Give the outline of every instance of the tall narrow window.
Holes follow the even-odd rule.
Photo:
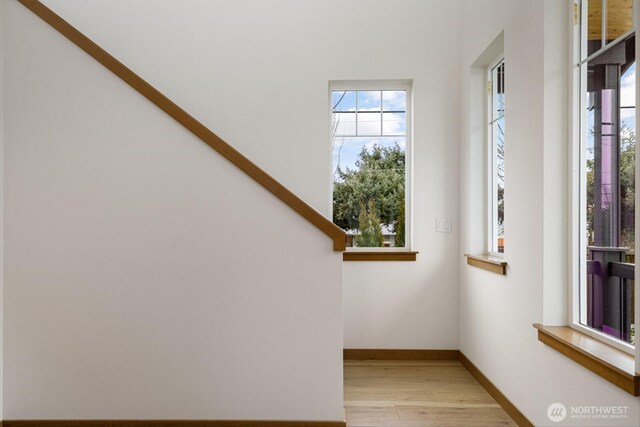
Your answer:
[[[574,305],[579,309],[572,314],[574,326],[628,350],[622,343],[631,344],[635,339],[635,324],[633,299],[635,248],[635,216],[636,88],[635,35],[632,18],[633,0],[583,0],[581,6],[582,17],[579,56],[576,60],[576,73],[579,77],[580,99],[580,138],[578,146],[580,167],[579,186],[573,187],[579,195],[579,211],[576,220],[580,221],[578,260],[579,280],[574,286]]]
[[[410,84],[405,82],[334,82],[331,86],[331,112],[332,118],[331,135],[333,154],[332,170],[333,178],[333,222],[347,232],[347,247],[352,248],[390,247],[409,248],[409,201],[408,180],[410,120]]]
[[[488,192],[488,216],[489,220],[488,229],[488,235],[489,239],[488,246],[489,253],[495,254],[504,253],[505,237],[504,223],[505,213],[504,209],[505,205],[505,88],[505,66],[504,59],[500,59],[491,66],[488,71],[489,114],[488,131],[488,169],[489,173]]]

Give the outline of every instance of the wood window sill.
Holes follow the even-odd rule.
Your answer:
[[[469,265],[502,275],[506,275],[507,262],[500,258],[493,257],[485,254],[479,255],[464,254],[467,260],[467,264]]]
[[[635,396],[640,396],[640,373],[635,372],[635,362],[633,356],[604,343],[596,339],[567,326],[544,326],[537,323],[533,325],[538,331],[538,339],[545,344],[631,394]]]
[[[416,261],[416,256],[419,252],[409,251],[357,251],[345,251],[343,254],[343,261]]]

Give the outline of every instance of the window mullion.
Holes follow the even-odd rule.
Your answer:
[[[607,15],[607,0],[602,0],[602,4],[601,5],[602,9],[601,18],[601,49],[605,48],[606,44],[607,28],[607,21],[606,23]]]
[[[635,371],[640,373],[640,339],[639,335],[640,313],[640,280],[634,280],[635,307],[633,307],[635,320]],[[636,40],[635,46],[636,66],[636,122],[636,145],[637,143],[637,136],[640,129],[640,116],[638,106],[640,103],[640,73],[638,73],[638,60],[640,57],[640,43]],[[640,22],[640,0],[634,0],[633,8],[634,26],[636,33]],[[640,189],[640,158],[636,151],[635,162],[635,185],[636,189]],[[640,210],[636,208],[635,215],[635,220],[636,228],[640,223]],[[635,237],[635,244],[636,248],[640,248],[640,234],[636,230]],[[640,268],[636,261],[634,276],[638,279]],[[640,206],[638,202],[640,198],[640,194],[636,190],[635,198],[636,206]]]
[[[358,136],[359,134],[358,121],[359,123],[358,116],[358,112],[359,108],[358,103],[358,91],[355,91],[355,136]]]
[[[384,109],[383,104],[383,91],[380,91],[380,135],[382,136],[384,135],[383,122]]]

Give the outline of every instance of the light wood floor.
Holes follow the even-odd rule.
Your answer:
[[[344,402],[348,427],[408,427],[441,426],[461,427],[466,426],[517,426],[514,422],[486,391],[481,387],[464,367],[458,361],[355,361],[345,360],[344,365]]]

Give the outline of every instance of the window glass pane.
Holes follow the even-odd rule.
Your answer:
[[[364,112],[359,109],[357,119],[357,131],[358,135],[367,136],[377,136],[381,135],[381,113],[377,112],[370,112],[366,111]]]
[[[505,238],[504,229],[505,205],[504,201],[505,179],[505,160],[504,156],[505,140],[505,65],[503,60],[492,69],[490,75],[491,91],[490,100],[491,108],[489,125],[490,139],[490,168],[489,211],[490,224],[489,235],[489,252],[504,252]]]
[[[334,113],[334,128],[342,131],[345,127],[350,133],[334,133],[332,138],[333,150],[333,222],[347,232],[347,247],[405,247],[406,236],[405,227],[405,201],[406,179],[405,167],[406,145],[406,91],[379,91],[357,91],[355,98],[357,102],[357,133],[352,119],[356,113]],[[337,101],[335,92],[331,95],[335,105]],[[386,112],[382,114],[383,98]],[[335,125],[339,117],[341,123]],[[385,136],[381,135],[384,126]]]
[[[594,244],[593,223],[593,213],[594,199],[593,201],[594,192],[593,173],[595,157],[594,145],[595,113],[595,97],[593,92],[588,92],[586,98],[586,124],[587,128],[585,145],[586,171],[586,184],[587,188],[586,199],[586,212],[587,216],[586,233],[586,244],[591,247]]]
[[[496,163],[495,167],[496,181],[496,202],[497,206],[496,213],[496,228],[497,240],[496,244],[498,252],[504,252],[504,204],[505,176],[504,147],[505,137],[504,130],[505,120],[503,116],[494,123],[496,142]]]
[[[333,118],[332,129],[334,136],[355,135],[356,133],[356,113],[334,113]]]
[[[393,111],[402,112],[406,111],[406,91],[383,91],[383,107],[384,111]]]
[[[394,169],[397,173],[401,168],[404,172],[404,157],[406,141],[404,137],[378,137],[372,138],[350,137],[344,137],[342,138],[334,138],[333,143],[333,171],[334,178],[338,178],[338,169],[344,172],[348,169],[352,171],[356,170],[360,168],[362,159],[361,155],[364,149],[369,153],[373,152],[374,147],[379,147],[383,149],[394,149],[397,144],[398,149],[398,153],[391,154],[398,154],[393,161],[393,168],[389,165],[388,169]]]
[[[635,87],[636,81],[636,62],[632,62],[634,63],[622,74],[621,84],[620,105],[623,107],[635,107],[636,103],[636,91],[632,89]]]
[[[405,247],[405,139],[401,137],[395,138],[386,137],[374,138],[334,138],[333,153],[333,221],[347,232],[349,247]]]
[[[580,323],[623,341],[631,342],[635,321],[633,317],[633,289],[635,250],[635,157],[636,142],[635,107],[636,69],[634,44],[636,40],[632,37],[587,62],[586,103],[586,129],[582,129],[585,164],[582,176],[586,181],[586,197],[582,202],[582,208],[586,213],[586,240],[582,242],[587,259],[582,263],[586,279],[580,286],[581,303],[580,310]]]
[[[620,143],[620,152],[621,230],[621,239],[623,247],[635,248],[635,160],[636,126],[636,84],[636,61],[622,73],[620,85],[620,129],[619,133]]]
[[[355,111],[356,91],[332,91],[332,107],[333,111]]]
[[[381,111],[381,101],[382,91],[357,91],[357,107],[358,111]]]
[[[627,247],[631,249],[635,248],[635,145],[636,141],[635,122],[635,109],[625,109],[621,111],[621,126],[619,135],[620,141],[620,202],[621,206],[620,211],[620,239],[622,247]]]
[[[397,112],[389,113],[385,112],[383,115],[383,135],[404,135],[406,132],[406,113],[402,112],[403,113]]]
[[[603,0],[587,0],[587,26],[586,30],[587,48],[587,56],[589,56],[602,48],[602,34],[603,30],[602,25],[602,10]]]
[[[606,5],[606,37],[607,41],[613,41],[633,28],[633,0],[607,0]]]

